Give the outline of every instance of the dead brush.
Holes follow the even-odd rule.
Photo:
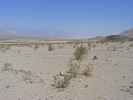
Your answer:
[[[35,50],[39,49],[39,44],[35,44],[33,47],[34,51]]]
[[[1,70],[2,72],[6,71],[10,71],[11,69],[12,64],[10,63],[5,63]]]
[[[69,68],[66,72],[70,74],[72,74],[70,75],[74,78],[77,76],[79,68],[80,68],[80,63],[77,61],[72,60],[69,64],[69,66],[68,64]]]
[[[53,77],[54,79],[54,83],[52,85],[53,87],[58,88],[64,88],[68,87],[69,84],[71,79],[72,79],[72,78],[71,74],[66,73],[64,74],[65,73],[62,73],[58,74]]]
[[[63,72],[61,72],[53,77],[54,81],[54,83],[52,85],[53,87],[58,88],[64,88],[68,87],[69,83],[70,85],[70,80],[73,78],[77,77],[79,68],[80,66],[74,62],[72,60],[69,65],[68,64],[69,68],[67,71]]]
[[[82,70],[81,70],[83,66],[81,65],[81,61],[82,61],[84,56],[87,54],[87,50],[86,47],[80,46],[81,47],[77,47],[74,53],[74,58],[70,60],[69,64],[68,65],[68,70],[64,72],[61,72],[53,77],[53,82],[52,86],[59,89],[67,88],[69,85],[71,81],[71,79],[76,78],[78,74],[79,75],[83,75],[87,77],[92,75],[92,67],[91,69],[90,65],[84,66],[86,67]]]
[[[86,76],[84,77],[88,77],[92,76],[93,68],[94,68],[93,65],[89,64],[88,65],[87,64],[83,70],[82,69],[81,75]]]

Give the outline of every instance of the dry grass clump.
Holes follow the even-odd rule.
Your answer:
[[[44,83],[43,79],[39,76],[35,75],[33,75],[35,74],[30,71],[28,71],[21,69],[15,69],[11,67],[13,66],[9,63],[5,63],[2,69],[1,68],[1,72],[8,72],[12,74],[14,74],[20,76],[21,80],[25,82],[26,83],[31,83],[29,84],[36,83]]]
[[[74,56],[75,60],[80,61],[82,61],[83,57],[87,54],[87,50],[86,47],[80,46],[78,47],[77,47],[74,53]]]

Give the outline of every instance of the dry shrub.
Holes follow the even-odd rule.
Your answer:
[[[76,77],[78,73],[79,67],[80,67],[77,63],[72,60],[71,61],[68,66],[69,68],[67,71],[63,72],[61,72],[53,77],[54,79],[54,83],[51,85],[54,86],[56,88],[64,88],[68,87],[69,84],[71,79]]]
[[[54,81],[55,82],[51,85],[53,86],[54,86],[54,87],[59,89],[60,88],[64,88],[68,87],[68,86],[70,83],[71,79],[76,78],[78,74],[79,75],[83,75],[87,77],[92,75],[92,66],[90,65],[84,66],[86,67],[82,70],[81,62],[85,54],[86,56],[87,52],[87,49],[85,47],[81,46],[79,47],[77,47],[74,53],[74,59],[71,59],[68,65],[69,69],[67,71],[63,72],[61,72],[53,77]]]
[[[67,73],[63,74],[59,73],[61,74],[58,74],[53,77],[54,79],[54,83],[51,85],[54,86],[56,88],[66,88],[69,84],[71,79],[72,79],[71,75]]]
[[[33,48],[34,48],[34,50],[40,49],[39,48],[39,44],[35,44]]]
[[[53,48],[52,44],[48,44],[48,51],[53,51],[54,48]]]
[[[133,47],[133,43],[132,42],[129,46],[129,47]]]
[[[78,73],[78,71],[80,67],[80,65],[78,61],[73,60],[69,63],[68,67],[70,68],[67,70],[67,73],[70,73],[72,77],[76,77]]]
[[[73,61],[72,62],[69,66],[69,69],[67,71],[63,72],[61,72],[53,77],[54,81],[55,82],[51,85],[54,87],[59,89],[63,88],[61,89],[66,88],[69,86],[69,85],[71,81],[71,79],[76,78],[78,74],[80,76],[81,75],[87,77],[92,76],[93,66],[94,65],[89,64],[85,66],[79,66],[81,65]]]
[[[13,65],[10,63],[5,63],[1,70],[2,72],[4,71],[8,71],[12,68],[9,68]]]
[[[97,60],[99,58],[97,56],[93,56],[93,60]]]
[[[87,77],[92,76],[93,68],[94,68],[93,65],[89,64],[88,65],[87,64],[83,70],[82,69],[81,75],[83,75]]]

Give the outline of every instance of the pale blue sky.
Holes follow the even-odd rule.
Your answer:
[[[7,31],[21,35],[25,35],[44,36],[64,36],[83,37],[87,37],[91,36],[107,34],[116,33],[133,27],[133,0],[0,0],[0,31]]]

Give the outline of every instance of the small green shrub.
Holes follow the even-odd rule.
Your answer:
[[[87,53],[87,51],[86,47],[80,46],[81,47],[77,47],[74,53],[74,57],[77,61],[81,61],[83,59],[84,55],[88,54]]]

